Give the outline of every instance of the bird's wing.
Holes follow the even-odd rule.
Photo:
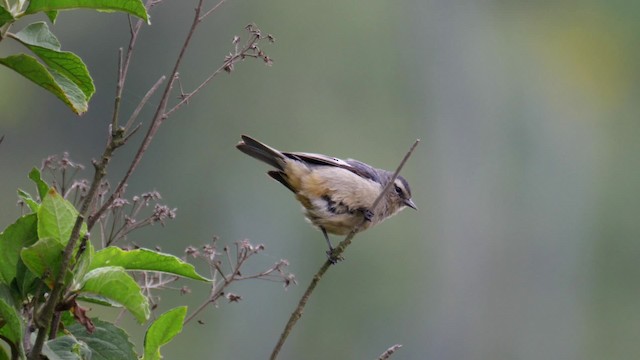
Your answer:
[[[375,169],[368,165],[359,161],[351,159],[344,160],[337,158],[321,154],[300,152],[285,152],[284,155],[291,158],[313,165],[320,166],[330,166],[342,168],[352,172],[357,175],[371,180],[376,182],[380,182],[379,176]]]

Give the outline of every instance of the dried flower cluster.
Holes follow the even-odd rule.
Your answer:
[[[241,38],[237,35],[233,37],[232,43],[235,47],[235,51],[225,56],[223,69],[228,73],[231,73],[234,69],[234,64],[248,57],[262,59],[265,64],[269,66],[273,65],[273,60],[259,47],[259,43],[265,39],[271,43],[275,42],[274,36],[270,34],[263,34],[261,30],[254,24],[250,24],[245,27],[245,29],[249,34],[249,38],[244,45],[240,45]]]
[[[200,250],[192,246],[186,247],[185,252],[186,258],[203,259],[209,267],[213,281],[211,290],[208,299],[203,303],[184,321],[189,322],[210,304],[217,305],[217,301],[222,297],[226,298],[229,302],[238,302],[242,300],[242,296],[231,292],[227,292],[227,288],[235,282],[245,280],[254,279],[281,282],[285,288],[296,283],[294,275],[285,270],[289,264],[287,260],[281,259],[266,269],[244,276],[244,267],[250,258],[262,252],[266,248],[261,244],[253,244],[247,240],[236,241],[233,246],[223,246],[221,251],[218,251],[217,243],[218,239],[214,237],[211,243],[203,246]]]

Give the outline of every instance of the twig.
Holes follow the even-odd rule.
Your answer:
[[[270,356],[270,360],[275,360],[293,328],[302,315],[305,306],[317,285],[325,273],[335,261],[335,259],[340,258],[342,254],[351,243],[353,238],[360,230],[366,221],[364,218],[359,225],[354,227],[350,233],[346,237],[332,252],[329,257],[313,277],[311,282],[300,300],[297,307],[291,315],[279,339]],[[372,206],[372,210],[374,213],[380,202],[384,196],[389,190],[403,167],[419,143],[420,139],[417,139],[406,154],[389,181],[375,200]]]
[[[402,347],[402,345],[400,344],[395,344],[389,348],[378,357],[378,360],[386,360],[390,358],[396,351]]]
[[[201,21],[212,13],[216,11],[226,0],[222,0],[214,6],[209,10],[204,13],[200,18]]]
[[[38,333],[28,357],[31,360],[39,359],[51,325],[56,323],[55,318],[56,314],[55,309],[62,297],[64,289],[64,278],[80,235],[81,226],[91,209],[103,179],[106,175],[106,170],[114,151],[125,144],[125,131],[117,126],[117,122],[120,100],[130,61],[139,30],[142,25],[142,20],[139,20],[132,34],[124,61],[122,59],[122,52],[120,51],[118,70],[118,79],[114,109],[107,145],[99,161],[94,161],[94,178],[83,202],[66,246],[63,253],[59,271],[55,279],[50,293],[40,312],[33,315],[38,318],[37,325]]]
[[[106,168],[115,150],[125,144],[122,140],[124,135],[124,131],[120,129],[115,129],[112,133],[100,161],[94,161],[94,178],[88,191],[85,199],[82,203],[81,208],[77,217],[68,242],[63,253],[60,266],[60,270],[55,278],[52,289],[40,312],[33,315],[38,319],[37,324],[38,333],[32,349],[29,354],[29,360],[38,360],[47,337],[49,326],[54,322],[55,308],[62,296],[65,288],[64,283],[64,278],[69,267],[73,253],[80,236],[81,226],[95,199],[103,178],[106,176]]]
[[[148,130],[138,149],[138,150],[127,171],[111,195],[102,205],[99,209],[89,216],[87,223],[88,229],[92,228],[100,217],[111,205],[116,198],[120,196],[128,180],[139,164],[160,126],[167,117],[165,113],[173,85],[177,77],[178,70],[197,27],[201,20],[200,14],[202,10],[204,0],[199,0],[195,10],[195,14],[191,26],[178,55],[167,84],[165,87],[159,103]],[[137,27],[134,34],[137,35]]]
[[[126,131],[128,131],[133,123],[137,118],[142,109],[146,104],[150,98],[155,92],[166,78],[163,74],[156,82],[147,92],[143,98],[132,113],[125,126]]]
[[[237,44],[235,54],[231,54],[225,59],[224,63],[203,81],[191,92],[183,95],[180,101],[166,112],[165,116],[169,116],[174,112],[182,107],[183,105],[188,104],[189,100],[218,75],[223,71],[227,71],[237,62],[242,60],[246,57],[252,57],[256,55],[248,52],[255,50],[258,42],[261,39],[259,35],[254,34],[247,42],[244,47],[239,50]],[[222,1],[209,11],[214,10],[224,1]],[[206,14],[201,17],[204,18]]]

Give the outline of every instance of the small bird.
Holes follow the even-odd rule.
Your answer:
[[[296,198],[304,208],[306,219],[321,230],[329,247],[328,255],[334,250],[327,234],[346,235],[365,220],[360,229],[362,231],[383,221],[406,207],[418,210],[411,198],[411,192],[408,182],[400,175],[395,180],[393,186],[379,203],[374,213],[372,205],[389,180],[393,177],[393,172],[375,168],[362,162],[351,159],[344,160],[320,154],[299,152],[282,152],[246,135],[241,135],[242,140],[236,146],[239,150],[252,157],[272,166],[277,170],[267,171],[268,175],[282,184],[294,193]]]

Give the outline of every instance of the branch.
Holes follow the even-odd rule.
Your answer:
[[[300,300],[297,307],[291,315],[279,339],[270,356],[270,360],[275,360],[293,328],[302,315],[305,306],[320,280],[336,259],[340,259],[342,254],[351,243],[354,237],[365,223],[367,219],[363,219],[360,224],[354,227],[350,233],[346,237],[331,253],[329,257],[313,277],[311,282]],[[405,164],[421,140],[417,139],[406,154],[389,181],[375,200],[372,206],[372,210],[374,213],[383,197],[389,190]]]
[[[390,358],[396,351],[402,347],[402,345],[398,344],[396,344],[389,348],[378,357],[378,360],[386,360]]]
[[[106,174],[106,169],[113,153],[116,149],[124,144],[122,140],[124,134],[124,130],[113,130],[100,161],[94,161],[95,172],[93,181],[79,212],[77,217],[68,242],[63,253],[59,271],[56,277],[51,291],[39,314],[33,314],[39,320],[36,321],[38,332],[34,345],[29,355],[29,360],[38,360],[47,337],[50,325],[54,322],[55,308],[62,296],[64,289],[64,278],[69,267],[73,253],[80,236],[81,226],[95,198],[103,178]]]
[[[159,103],[148,130],[137,152],[126,173],[117,186],[111,195],[102,205],[99,209],[89,216],[87,223],[89,231],[94,226],[96,222],[101,216],[111,205],[116,198],[120,196],[128,180],[139,164],[160,126],[167,118],[165,113],[171,91],[177,76],[178,70],[197,27],[201,20],[200,14],[202,10],[204,0],[199,0],[195,10],[195,14],[190,28],[177,58],[170,76]],[[137,27],[134,32],[138,30]]]

